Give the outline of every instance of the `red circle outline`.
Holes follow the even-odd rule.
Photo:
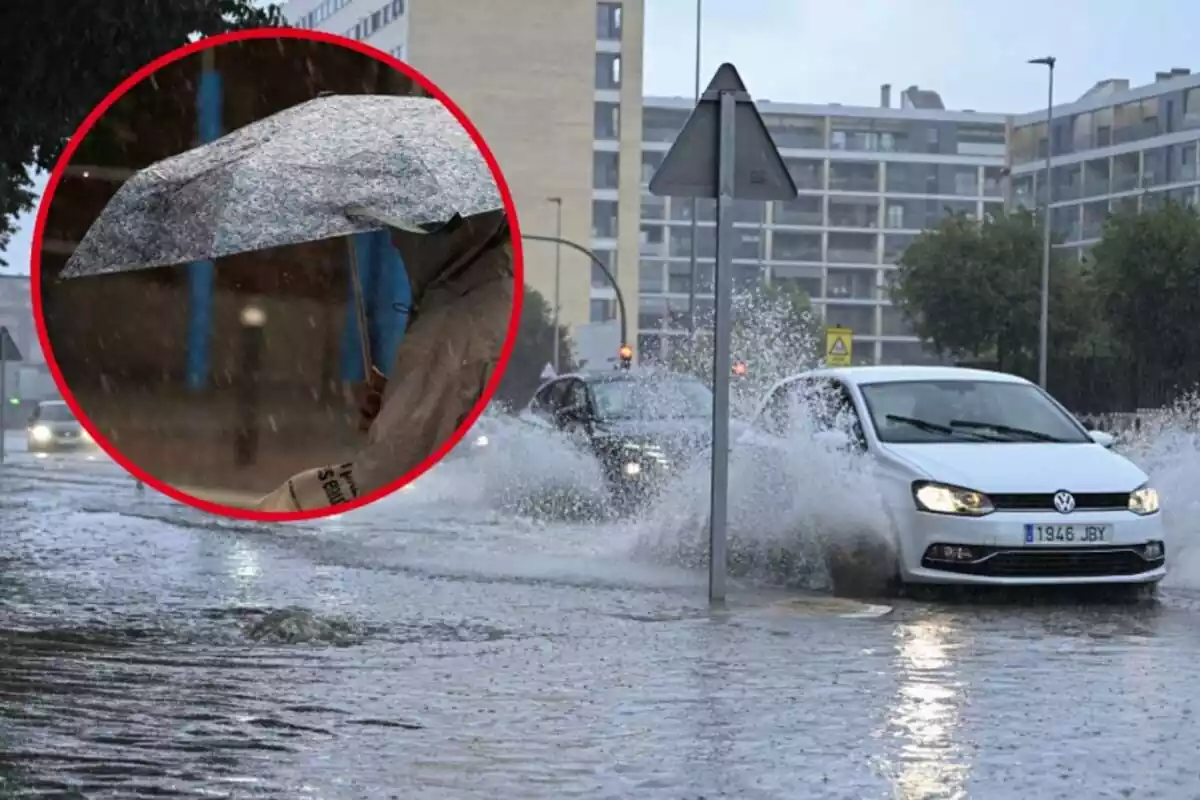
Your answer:
[[[38,338],[52,376],[60,394],[92,438],[109,457],[137,479],[177,501],[220,516],[257,522],[284,522],[322,519],[366,506],[410,484],[440,462],[462,439],[483,413],[498,389],[515,345],[520,322],[524,288],[524,252],[517,213],[511,191],[493,151],[466,114],[440,88],[415,68],[365,43],[325,32],[292,28],[261,28],[212,36],[184,46],[155,59],[125,79],[92,110],[70,138],[52,172],[39,205],[31,248],[31,297]],[[239,41],[288,38],[316,41],[353,49],[405,74],[448,108],[479,148],[496,180],[511,229],[514,279],[513,306],[505,339],[498,362],[481,397],[457,431],[419,465],[389,485],[347,503],[310,511],[270,513],[218,504],[187,494],[156,478],[132,462],[100,434],[72,394],[55,359],[44,318],[41,285],[41,257],[45,223],[56,189],[76,149],[109,108],[132,88],[169,64],[207,49]]]

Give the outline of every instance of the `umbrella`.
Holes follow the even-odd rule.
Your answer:
[[[406,230],[421,232],[452,220],[503,208],[497,184],[487,163],[466,130],[440,101],[430,98],[363,95],[333,95],[314,99],[243,127],[215,141],[151,165],[135,174],[115,194],[68,261],[61,277],[72,278],[171,265],[382,229],[379,217]]]
[[[494,176],[471,136],[441,102],[432,98],[362,95],[330,95],[315,99],[242,127],[223,137],[142,169],[120,187],[69,259],[60,277],[74,278],[165,266],[391,228],[418,233],[432,232],[455,220],[504,208]],[[353,246],[349,247],[364,366],[370,367],[362,293]]]

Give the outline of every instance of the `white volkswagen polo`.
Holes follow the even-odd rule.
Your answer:
[[[1090,431],[1043,389],[1019,377],[995,372],[947,367],[879,367],[824,368],[788,378],[771,388],[760,407],[755,422],[776,435],[785,435],[797,409],[804,409],[812,436],[858,451],[871,460],[892,525],[897,554],[897,577],[903,583],[1019,585],[1114,584],[1138,591],[1151,590],[1166,575],[1166,555],[1158,495],[1143,470],[1112,450],[1113,438],[1104,432]]]

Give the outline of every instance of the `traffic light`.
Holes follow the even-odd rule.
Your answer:
[[[619,368],[624,369],[628,369],[630,368],[633,356],[633,350],[628,344],[622,344],[618,350],[619,360]]]

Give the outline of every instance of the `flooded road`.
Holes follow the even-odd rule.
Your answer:
[[[0,797],[447,798],[1191,798],[1199,792],[1200,596],[1185,588],[1166,589],[1158,606],[1140,607],[902,605],[879,617],[828,600],[740,587],[727,613],[707,612],[703,575],[633,561],[628,532],[615,526],[537,523],[424,495],[423,485],[363,512],[320,523],[271,527],[217,521],[145,491],[109,463],[68,456],[36,460],[17,453],[0,475]]]

